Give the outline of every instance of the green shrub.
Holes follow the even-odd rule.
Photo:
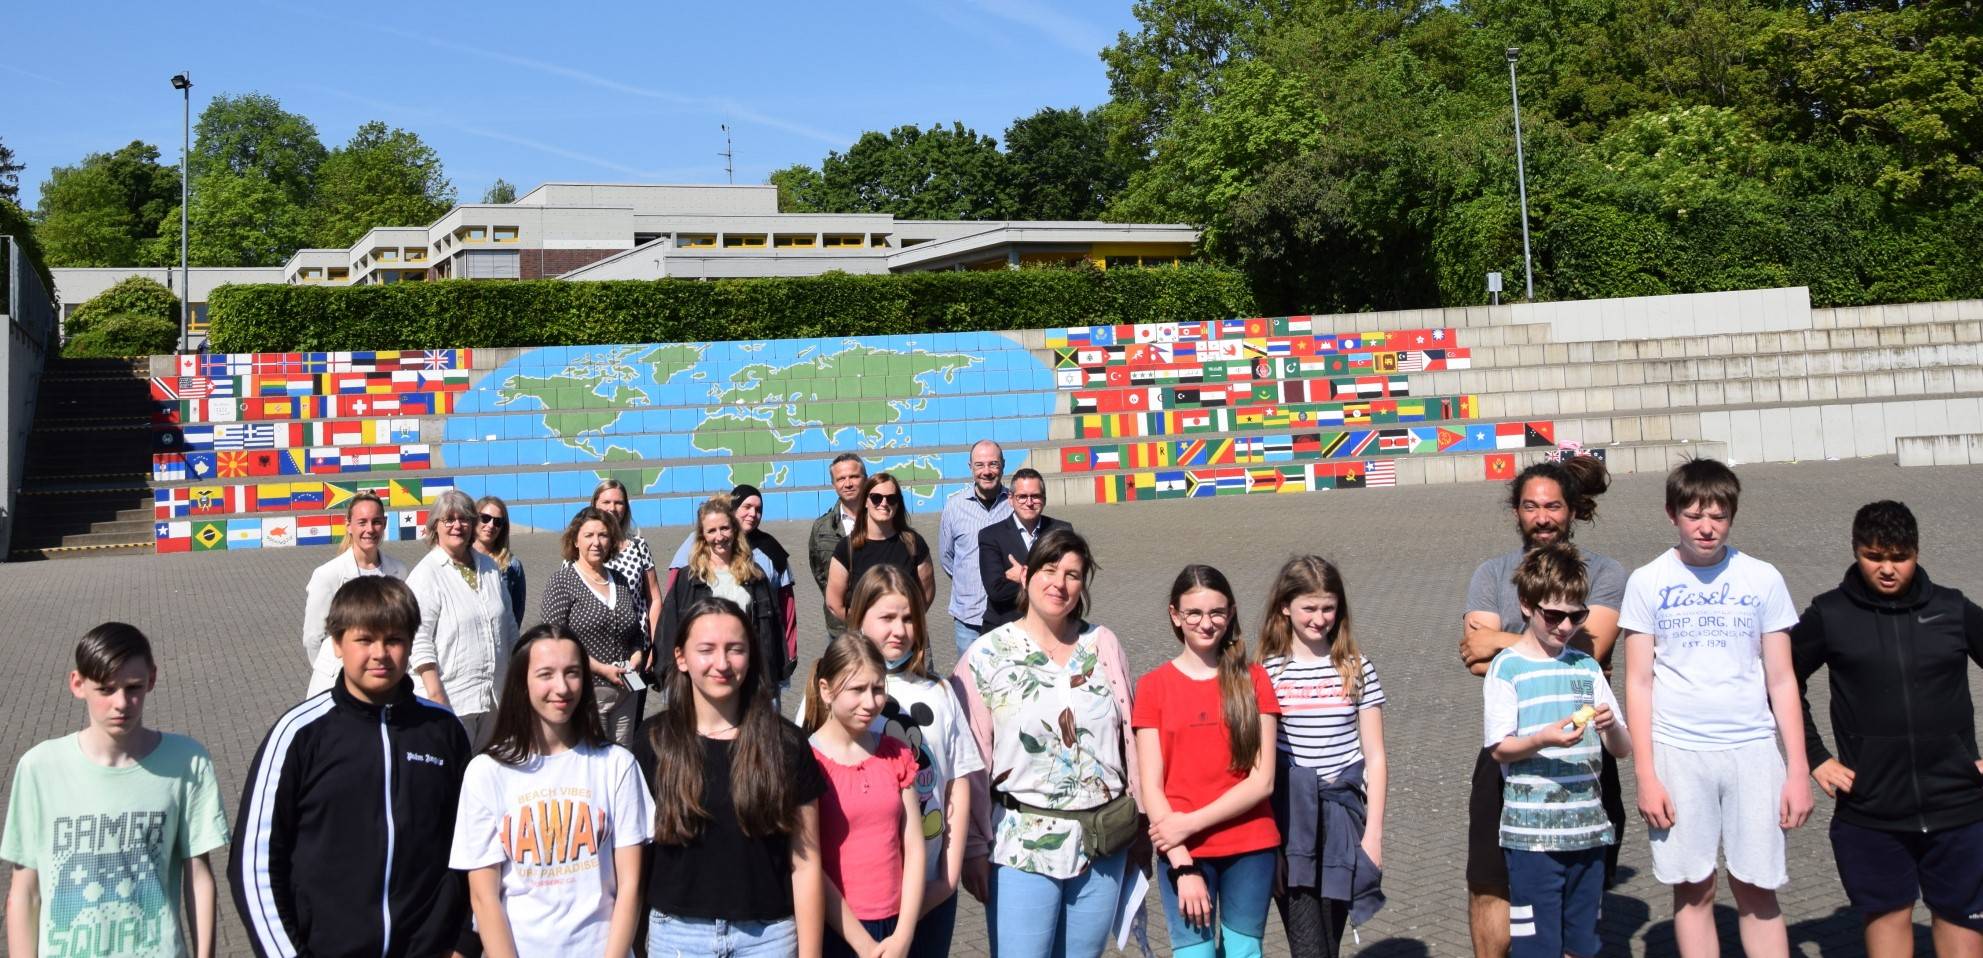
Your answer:
[[[141,276],[133,276],[119,282],[77,308],[64,323],[65,334],[72,339],[87,333],[99,322],[112,317],[154,317],[173,325],[176,331],[179,312],[179,300],[165,285]]]
[[[1171,321],[1254,315],[1254,302],[1243,273],[1201,265],[1136,269],[934,272],[871,276],[829,274],[815,277],[703,281],[676,279],[604,282],[463,280],[352,287],[223,285],[209,299],[209,348],[229,352],[564,345],[769,339],[1043,328],[1067,325]]]
[[[174,352],[178,341],[178,326],[176,321],[152,315],[115,314],[98,316],[86,332],[70,337],[63,347],[63,355],[67,357],[114,357],[147,356]]]
[[[0,234],[9,236],[20,245],[27,261],[39,276],[45,288],[52,297],[55,288],[52,275],[45,262],[45,255],[35,235],[32,222],[26,211],[8,200],[0,199]],[[0,268],[0,305],[6,302],[7,283],[11,281],[5,274],[4,268]]]

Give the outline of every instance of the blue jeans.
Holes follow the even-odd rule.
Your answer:
[[[788,918],[773,922],[731,922],[722,920],[673,916],[657,911],[649,911],[647,958],[791,958],[799,953],[795,920]]]
[[[963,892],[954,892],[945,901],[926,912],[917,924],[909,953],[909,958],[945,958],[949,955],[956,919],[958,899]]]
[[[1127,857],[1126,848],[1107,858],[1091,861],[1088,869],[1073,878],[1057,879],[1002,865],[993,866],[991,899],[986,908],[991,953],[999,958],[1100,958],[1110,939]]]
[[[1161,868],[1156,876],[1168,926],[1173,956],[1213,955],[1218,947],[1218,938],[1224,937],[1224,955],[1228,958],[1257,958],[1260,954],[1275,872],[1276,850],[1269,849],[1232,856],[1194,859],[1201,870],[1215,911],[1214,919],[1224,934],[1215,936],[1214,929],[1191,926],[1180,913],[1177,891]]]
[[[859,958],[853,948],[829,926],[824,932],[822,952],[823,958]],[[895,932],[899,922],[899,915],[880,919],[863,919],[859,922],[870,938],[878,943]]]
[[[969,648],[982,634],[981,628],[958,620],[953,620],[954,638],[960,660]]]

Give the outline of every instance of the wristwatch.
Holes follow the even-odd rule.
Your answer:
[[[1181,876],[1194,876],[1203,877],[1202,869],[1196,862],[1181,866],[1167,863],[1167,876],[1174,889]]]

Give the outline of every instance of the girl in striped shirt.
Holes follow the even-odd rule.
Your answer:
[[[1340,572],[1332,563],[1315,556],[1298,556],[1283,566],[1274,583],[1259,642],[1259,659],[1270,677],[1283,714],[1278,744],[1275,807],[1287,859],[1286,893],[1277,901],[1294,957],[1335,958],[1346,923],[1361,923],[1381,906],[1382,839],[1388,776],[1382,721],[1383,692],[1373,664],[1360,650],[1352,631],[1350,609]]]

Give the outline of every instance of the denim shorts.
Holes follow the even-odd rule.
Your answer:
[[[733,922],[725,920],[674,916],[657,911],[649,911],[647,958],[791,958],[798,953],[795,921],[791,918],[770,922]]]

